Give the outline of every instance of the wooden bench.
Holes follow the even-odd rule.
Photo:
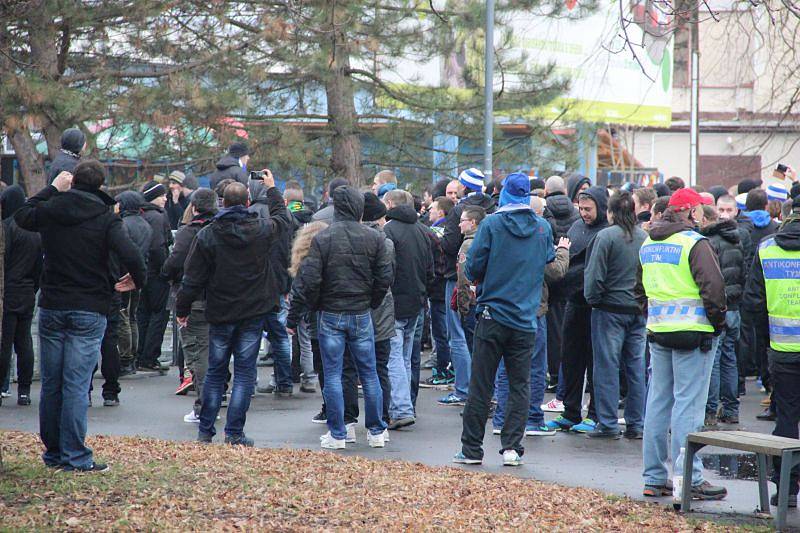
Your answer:
[[[776,523],[776,528],[781,531],[785,524],[788,501],[788,491],[791,467],[800,463],[800,440],[744,431],[711,431],[694,433],[687,435],[686,452],[683,477],[682,510],[690,512],[691,498],[691,487],[693,460],[696,453],[705,446],[712,446],[755,453],[757,458],[760,507],[762,513],[770,514],[770,507],[767,480],[767,456],[781,457],[780,485],[778,495],[778,509]]]

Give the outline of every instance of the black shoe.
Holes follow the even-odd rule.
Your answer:
[[[211,444],[212,442],[212,436],[207,434],[202,433],[198,433],[198,436],[196,442],[204,444]]]
[[[108,398],[104,398],[103,405],[105,407],[109,407],[118,406],[120,403],[119,398],[115,396],[116,397]]]
[[[275,396],[281,398],[285,398],[292,397],[293,393],[293,387],[284,388],[280,387],[275,389]]]
[[[269,355],[266,355],[260,358],[259,359],[257,365],[259,367],[263,367],[274,366],[274,361],[273,357]]]
[[[726,424],[739,424],[739,419],[738,415],[723,415],[718,418],[719,423]]]
[[[592,431],[587,432],[586,435],[587,438],[600,439],[606,439],[617,440],[621,438],[621,434],[619,430],[604,430],[599,428]]]
[[[249,438],[243,434],[235,437],[227,436],[225,438],[225,443],[233,446],[254,447],[254,443],[253,439]]]
[[[775,421],[776,419],[776,415],[775,413],[771,411],[769,407],[767,407],[764,411],[756,416],[756,418],[760,420],[771,421]]]
[[[691,495],[693,499],[702,500],[719,500],[724,499],[727,494],[727,491],[724,487],[711,485],[708,481],[703,481],[700,485],[692,486]]]
[[[65,467],[60,470],[67,472],[84,473],[101,473],[109,471],[110,467],[106,464],[93,462],[92,465],[86,468],[79,468]]]
[[[798,501],[798,494],[789,494],[788,499],[788,508],[796,508]],[[776,493],[771,496],[770,501],[770,505],[777,507],[778,505],[778,494]]]
[[[31,399],[29,394],[19,394],[18,397],[17,404],[21,406],[27,406],[31,405]]]
[[[227,408],[228,404],[228,395],[226,392],[222,397],[220,407],[222,407]]]
[[[545,390],[546,393],[555,393],[558,387],[558,383],[556,382],[548,385],[547,386]]]
[[[326,413],[324,409],[321,409],[319,413],[315,415],[312,419],[312,422],[318,424],[326,424],[327,422],[327,417]]]
[[[643,440],[643,431],[641,430],[630,429],[626,429],[623,435],[626,439],[637,440]]]
[[[137,371],[150,372],[157,372],[162,373],[166,371],[159,362],[143,363],[139,362],[136,366]]]
[[[129,375],[135,375],[136,373],[136,368],[132,361],[131,363],[123,365],[120,370],[120,377],[123,377]]]
[[[414,417],[406,417],[401,419],[395,420],[390,420],[388,425],[388,429],[393,430],[399,429],[405,427],[415,424],[416,420]]]

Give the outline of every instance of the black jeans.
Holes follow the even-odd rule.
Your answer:
[[[2,319],[2,339],[0,343],[0,384],[4,383],[10,372],[10,365],[12,350],[16,352],[17,356],[18,382],[18,394],[29,394],[34,370],[34,353],[31,332],[33,314],[21,314],[10,312],[5,312]]]
[[[566,305],[563,328],[562,363],[563,378],[565,382],[564,412],[562,416],[568,420],[577,423],[582,421],[582,406],[584,391],[584,377],[586,376],[586,388],[590,395],[590,401],[587,417],[596,421],[592,382],[593,372],[593,351],[591,339],[591,307],[577,305],[570,301]]]
[[[504,326],[493,320],[482,317],[478,319],[475,331],[470,383],[469,387],[470,393],[463,412],[462,431],[462,453],[469,459],[483,459],[483,443],[490,402],[493,394],[495,378],[500,360],[504,361],[509,382],[509,394],[506,406],[506,416],[501,435],[501,452],[512,448],[521,455],[525,452],[522,445],[529,408],[531,360],[535,342],[535,333],[517,330]]]
[[[549,301],[547,317],[547,345],[548,371],[550,378],[550,384],[554,384],[560,380],[559,370],[562,358],[562,335],[566,302],[563,298]]]
[[[770,365],[770,373],[773,385],[772,403],[776,408],[777,419],[773,435],[798,439],[798,423],[800,423],[800,363],[778,363],[773,361]],[[800,479],[800,464],[791,469],[789,494],[798,494],[800,487],[798,483]],[[778,485],[780,474],[781,461],[780,457],[773,457],[773,469],[772,481]]]
[[[161,354],[161,348],[166,327],[169,320],[170,313],[167,307],[169,292],[169,285],[165,280],[155,277],[149,279],[141,291],[139,305],[137,312],[137,321],[139,337],[137,361],[142,364],[152,364],[157,362]]]
[[[118,304],[114,303],[107,317],[106,327],[101,345],[101,363],[100,368],[104,381],[102,389],[102,395],[104,399],[116,399],[121,391],[119,380],[121,366],[120,355],[118,345],[119,327],[122,319]],[[97,370],[96,365],[93,371],[93,377]],[[93,387],[90,384],[90,391]]]

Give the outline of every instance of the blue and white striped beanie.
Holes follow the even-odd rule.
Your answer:
[[[746,209],[746,203],[747,193],[741,193],[737,195],[736,195],[735,199],[737,206],[741,211],[745,211]]]
[[[774,181],[769,184],[766,190],[768,199],[769,201],[776,200],[782,202],[787,200],[788,196],[788,192],[784,184],[778,181]]]
[[[459,182],[465,187],[473,191],[483,191],[485,175],[481,171],[475,168],[470,168],[461,172],[459,176]]]

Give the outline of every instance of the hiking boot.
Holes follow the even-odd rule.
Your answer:
[[[543,424],[538,426],[526,426],[525,431],[525,436],[545,436],[556,435],[557,431],[546,426]]]
[[[514,450],[505,450],[503,453],[503,466],[522,466],[523,462],[519,454]]]
[[[760,420],[771,421],[775,421],[776,419],[776,413],[772,412],[768,406],[763,412],[757,415],[756,414],[756,418]]]
[[[357,423],[350,423],[346,425],[346,430],[347,434],[345,440],[346,443],[357,443],[356,432],[356,427]]]
[[[119,398],[117,396],[113,396],[115,397],[104,398],[103,402],[103,406],[106,407],[110,407],[119,406],[120,404]]]
[[[645,484],[643,491],[643,496],[650,497],[658,497],[673,496],[673,486],[671,480],[667,480],[664,485],[659,485]]]
[[[478,465],[482,464],[482,459],[477,459],[467,458],[462,452],[458,452],[453,458],[452,461],[453,463],[462,464],[474,465]]]
[[[545,412],[555,412],[559,413],[564,412],[564,405],[562,401],[554,399],[549,402],[541,405],[541,410]]]
[[[719,417],[718,422],[724,424],[739,424],[739,416],[735,414],[736,415],[723,415]]]
[[[556,419],[546,422],[545,426],[549,429],[557,431],[568,431],[577,424],[567,419],[562,416],[558,416]]]
[[[704,426],[709,427],[715,427],[718,425],[718,421],[717,417],[715,413],[706,413],[705,416],[704,422]]]
[[[385,447],[385,441],[384,432],[379,433],[374,435],[368,432],[367,436],[367,440],[369,447],[376,448],[381,448]]]
[[[719,500],[724,499],[727,494],[727,491],[724,487],[711,485],[708,481],[703,481],[700,485],[692,486],[691,493],[693,499],[704,500]]]
[[[225,436],[225,443],[233,446],[254,447],[254,440],[247,437],[243,434],[238,436]]]
[[[594,430],[586,432],[587,438],[598,439],[603,439],[618,440],[621,438],[621,434],[619,430],[611,430],[601,429],[596,427]],[[575,428],[577,426],[573,426],[573,431],[576,431]]]
[[[332,449],[336,450],[341,449],[345,449],[346,443],[345,439],[335,439],[329,432],[320,437],[320,444],[323,449]]]
[[[327,422],[327,418],[326,413],[324,409],[321,409],[319,413],[312,417],[312,423],[321,424],[326,424]]]
[[[31,405],[31,399],[29,394],[18,394],[18,396],[17,405],[22,406],[27,406]]]
[[[175,392],[175,395],[185,395],[191,390],[193,390],[194,386],[192,375],[188,373],[183,379]]]
[[[400,419],[394,420],[390,420],[388,425],[388,429],[394,430],[413,425],[417,420],[413,417],[406,417]]]
[[[439,399],[437,403],[440,405],[451,406],[465,406],[466,399],[462,398],[458,396],[454,393],[451,393],[446,396]]]
[[[798,501],[798,494],[788,494],[788,508],[796,508]],[[770,501],[770,505],[777,507],[778,505],[778,494],[776,493],[771,496]]]
[[[626,429],[623,434],[624,438],[632,440],[643,440],[643,431],[635,429]]]
[[[594,431],[596,428],[596,422],[589,418],[585,418],[578,424],[576,424],[571,427],[571,431],[579,433],[588,433]]]

